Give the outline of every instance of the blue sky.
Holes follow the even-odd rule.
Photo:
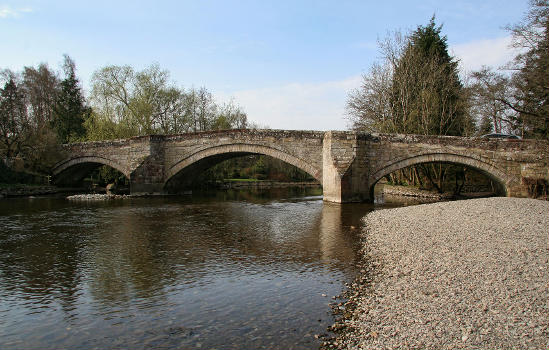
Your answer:
[[[527,0],[491,1],[212,1],[0,1],[0,69],[8,68],[14,70],[44,62],[57,70],[65,53],[75,60],[79,76],[88,91],[92,72],[108,64],[130,65],[140,70],[154,62],[170,71],[172,80],[181,87],[206,86],[221,102],[233,98],[247,112],[250,119],[264,126],[285,129],[343,130],[348,126],[344,116],[345,99],[349,91],[360,86],[361,77],[380,56],[376,41],[394,30],[407,31],[428,23],[433,13],[448,39],[451,53],[461,60],[464,71],[478,68],[483,64],[499,67],[514,55],[508,47],[510,37],[503,27],[520,21],[527,10]]]

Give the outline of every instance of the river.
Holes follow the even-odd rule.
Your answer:
[[[353,277],[361,219],[368,211],[383,207],[369,204],[343,205],[324,203],[318,189],[279,189],[268,191],[230,191],[175,197],[134,198],[101,202],[75,202],[56,197],[1,199],[0,206],[0,349],[193,349],[317,349],[320,342],[314,335],[324,333],[333,322],[330,306],[332,296],[339,294]]]

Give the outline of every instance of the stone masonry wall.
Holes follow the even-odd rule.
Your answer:
[[[549,180],[549,145],[547,141],[472,138],[387,134],[370,134],[336,131],[324,132],[310,131],[262,130],[232,130],[175,135],[134,137],[130,139],[73,144],[64,146],[68,157],[53,168],[53,175],[60,176],[80,167],[81,172],[75,171],[79,177],[86,169],[84,164],[97,163],[106,164],[121,171],[130,179],[133,193],[161,193],[166,182],[184,168],[210,160],[223,160],[225,155],[258,153],[275,157],[306,171],[323,184],[325,200],[339,202],[372,200],[373,185],[383,176],[409,165],[432,161],[462,164],[476,168],[503,184],[509,196],[524,197],[528,195],[528,183]]]

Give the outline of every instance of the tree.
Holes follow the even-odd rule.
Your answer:
[[[75,73],[75,65],[73,60],[69,56],[65,55],[63,69],[65,74],[65,78],[60,85],[60,91],[55,104],[53,124],[60,142],[65,143],[79,141],[83,140],[86,133],[84,123],[91,113],[91,108],[87,106]]]
[[[10,74],[11,76],[0,91],[0,136],[3,148],[3,154],[6,160],[11,160],[20,154],[29,135],[29,123],[24,92],[17,84],[15,80],[16,78],[14,74]]]
[[[247,120],[247,115],[242,111],[241,107],[237,105],[232,101],[217,108],[217,114],[211,124],[210,128],[213,130],[238,129],[246,129],[248,125]]]
[[[474,82],[472,86],[473,90],[474,109],[481,124],[481,129],[492,131],[519,134],[525,138],[535,138],[548,139],[549,119],[549,53],[549,2],[545,0],[530,0],[530,9],[522,23],[507,28],[513,36],[513,42],[512,46],[519,50],[513,61],[509,63],[498,72],[485,68],[471,74]]]
[[[60,81],[56,72],[52,71],[46,64],[40,64],[37,68],[33,67],[24,67],[22,74],[22,87],[25,91],[28,117],[30,138],[28,137],[24,147],[23,156],[26,168],[34,172],[47,173],[52,165],[58,160],[59,151],[60,151],[56,133],[53,129],[53,124],[55,116],[55,109],[60,91]]]
[[[470,128],[465,108],[466,104],[462,98],[463,87],[458,74],[458,62],[448,54],[447,38],[441,35],[442,26],[436,26],[434,16],[427,26],[419,26],[409,37],[400,57],[393,61],[393,71],[391,97],[392,116],[399,128],[399,132],[429,135],[465,135]]]
[[[432,135],[470,135],[474,130],[474,124],[467,110],[468,104],[463,86],[459,78],[456,60],[448,54],[446,37],[441,35],[442,26],[436,27],[434,16],[427,26],[420,26],[412,33],[404,35],[398,32],[379,43],[384,59],[383,63],[373,65],[368,75],[364,75],[362,87],[350,94],[347,103],[347,113],[354,129],[369,131]]]
[[[116,138],[159,133],[183,132],[185,123],[182,91],[168,83],[169,75],[168,71],[162,70],[155,64],[141,71],[136,72],[131,66],[107,66],[95,72],[92,77],[92,86],[91,101],[95,112],[91,121],[87,124],[88,134],[92,139],[116,137]]]
[[[354,129],[364,131],[432,135],[453,135],[466,136],[475,133],[475,124],[468,110],[469,106],[468,93],[459,78],[457,61],[448,54],[447,38],[441,35],[442,26],[436,26],[434,16],[427,26],[420,26],[408,35],[403,35],[398,32],[379,43],[384,59],[381,64],[377,63],[372,66],[370,73],[364,76],[361,88],[352,92],[347,100],[347,112]],[[430,164],[416,166],[406,171],[401,170],[396,174],[391,174],[391,182],[400,183],[402,178],[417,178],[422,186],[429,184],[438,191],[442,191],[442,184],[449,174],[457,171],[453,167],[443,164]]]
[[[523,50],[515,57],[512,67],[515,71],[512,77],[512,83],[515,90],[514,101],[508,101],[508,105],[519,114],[519,118],[523,125],[523,136],[529,137],[549,139],[549,17],[549,0],[530,0],[530,9],[523,22],[508,28],[513,36],[513,46]]]
[[[29,117],[35,129],[49,128],[54,118],[54,108],[59,94],[60,86],[60,82],[56,74],[45,64],[40,64],[37,68],[31,67],[24,67],[22,74],[23,80],[22,84],[26,94],[29,114]]]
[[[480,123],[479,128],[479,133],[484,134],[493,132],[500,133],[511,133],[517,128],[518,114],[514,109],[509,107],[509,103],[513,98],[513,91],[509,77],[501,73],[493,71],[486,67],[481,68],[483,69],[470,73],[473,81],[470,87],[472,91],[471,97],[472,105],[472,111],[477,117]]]
[[[349,95],[347,103],[347,112],[354,129],[370,132],[380,132],[395,133],[399,131],[394,119],[392,117],[392,110],[390,97],[392,86],[392,72],[391,67],[387,64],[382,65],[375,63],[372,67],[368,75],[363,75],[363,80],[361,88],[354,91]]]
[[[91,100],[94,112],[86,124],[89,139],[125,138],[139,135],[154,134],[170,134],[224,129],[243,128],[247,126],[247,117],[243,111],[232,103],[220,106],[215,103],[213,96],[206,88],[183,90],[169,83],[169,72],[154,64],[142,71],[135,71],[131,66],[107,66],[95,72],[92,78],[92,89]]]

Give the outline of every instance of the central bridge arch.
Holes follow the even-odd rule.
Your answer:
[[[315,167],[304,160],[274,148],[262,145],[241,143],[217,145],[196,152],[178,161],[166,170],[164,186],[173,178],[177,175],[183,172],[194,173],[202,171],[225,160],[246,155],[255,154],[266,155],[285,162],[294,166],[305,172],[322,184],[322,170]]]

